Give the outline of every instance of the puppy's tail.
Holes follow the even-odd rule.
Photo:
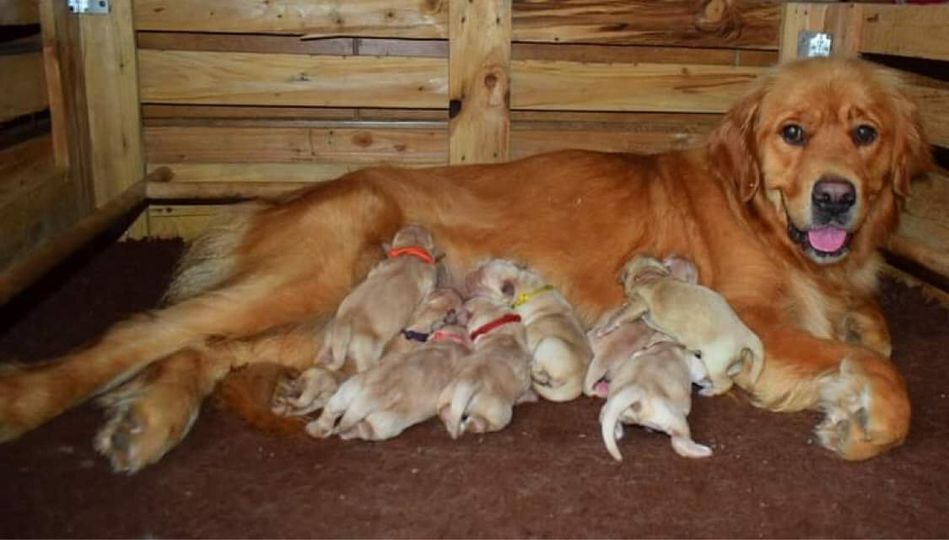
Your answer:
[[[639,402],[642,398],[642,390],[636,386],[627,386],[610,396],[606,403],[601,410],[601,435],[608,450],[615,460],[622,461],[622,456],[616,443],[618,435],[622,434],[622,426],[619,422],[620,415],[628,408]]]
[[[328,360],[327,367],[331,370],[339,370],[343,365],[347,356],[352,338],[352,325],[336,320],[329,332],[331,356]]]
[[[460,381],[451,388],[451,393],[447,397],[451,400],[438,412],[452,439],[456,439],[462,435],[464,430],[464,424],[470,404],[474,397],[481,388],[481,381],[467,379]]]

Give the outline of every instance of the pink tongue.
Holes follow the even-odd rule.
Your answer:
[[[840,249],[845,243],[847,236],[846,230],[833,227],[825,227],[818,229],[813,229],[808,232],[808,240],[811,245],[818,250],[824,252],[834,252]]]

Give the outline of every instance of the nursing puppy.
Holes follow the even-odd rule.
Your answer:
[[[707,370],[711,385],[700,390],[703,395],[717,395],[729,391],[735,378],[742,374],[745,363],[750,364],[748,380],[743,382],[747,388],[756,382],[763,369],[764,353],[761,341],[740,319],[725,299],[714,291],[695,283],[675,279],[669,267],[653,257],[639,255],[627,262],[622,271],[621,278],[628,300],[627,304],[603,331],[610,332],[621,322],[634,320],[641,316],[652,327],[666,334],[700,356]],[[676,257],[668,262],[687,275],[686,261]]]
[[[440,393],[449,383],[458,370],[458,362],[470,353],[470,341],[465,327],[455,324],[454,311],[461,307],[461,299],[455,292],[437,291],[439,295],[432,302],[442,304],[442,321],[451,323],[432,329],[425,343],[419,343],[412,351],[388,353],[379,364],[347,380],[329,400],[319,418],[306,426],[306,430],[312,437],[325,438],[336,432],[344,439],[385,440],[396,436],[409,427],[435,416]],[[449,302],[451,295],[458,302]]]
[[[348,360],[352,360],[356,372],[361,372],[376,364],[383,353],[385,345],[402,329],[423,297],[435,288],[437,273],[433,253],[434,244],[431,234],[424,228],[410,224],[398,231],[388,252],[388,258],[375,265],[363,282],[347,295],[338,308],[320,355],[329,369],[338,370]]]
[[[487,297],[499,302],[508,303],[521,318],[526,330],[527,346],[533,357],[531,372],[534,390],[547,400],[562,402],[576,399],[583,391],[583,378],[592,357],[593,352],[572,307],[556,289],[546,283],[536,274],[505,260],[490,260],[467,276],[466,286],[470,295]]]
[[[600,413],[601,434],[609,452],[618,462],[623,460],[615,441],[623,436],[622,422],[636,424],[667,433],[671,438],[672,447],[681,457],[702,458],[713,454],[711,449],[692,440],[689,426],[686,420],[691,408],[691,395],[690,354],[680,345],[657,333],[646,347],[619,364],[610,383],[609,396]]]
[[[277,414],[287,416],[303,416],[322,408],[338,388],[339,375],[331,371],[324,365],[328,360],[330,354],[325,350],[318,358],[318,363],[295,378],[282,381],[276,387],[272,401],[272,411]],[[383,359],[393,355],[409,353],[423,346],[432,332],[447,323],[455,324],[457,316],[462,312],[463,300],[457,292],[448,288],[440,288],[432,291],[417,305],[410,318],[411,322],[396,335],[386,346]]]
[[[485,297],[473,297],[464,304],[469,317],[467,327],[474,351],[461,362],[459,370],[439,396],[437,402],[438,413],[453,440],[466,432],[481,433],[500,430],[510,422],[514,405],[522,402],[537,400],[531,388],[531,357],[527,347],[526,333],[519,316],[512,312],[508,305]]]

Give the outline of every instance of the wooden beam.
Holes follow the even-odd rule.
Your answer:
[[[861,51],[865,52],[941,60],[949,60],[949,4],[919,6],[866,4],[861,6],[862,30]]]
[[[160,167],[170,167],[174,169],[176,182],[277,182],[316,182],[335,179],[349,172],[364,168],[367,164],[325,163],[149,163],[147,167],[150,171]]]
[[[450,0],[450,25],[449,93],[450,99],[449,145],[449,164],[502,162],[508,159],[510,120],[509,114],[510,102],[511,0],[484,0],[476,3],[465,0]]]
[[[942,81],[912,74],[904,73],[903,77],[909,82],[909,92],[918,102],[926,132],[931,144],[949,148],[949,83]]]
[[[431,58],[386,58],[310,56],[298,55],[143,50],[138,54],[141,65],[141,87],[142,101],[148,103],[169,103],[351,107],[355,106],[440,108],[447,104],[447,66],[443,60]]]
[[[15,145],[0,150],[0,205],[7,201],[17,198],[22,190],[26,189],[33,183],[50,176],[53,170],[57,168],[55,163],[51,138],[47,135],[32,138]]]
[[[782,5],[781,24],[779,46],[779,62],[793,61],[798,58],[798,40],[801,33],[805,31],[831,33],[832,37],[831,55],[856,56],[860,51],[860,35],[862,27],[861,4],[821,3],[804,3],[790,2]]]
[[[158,202],[173,200],[224,200],[266,198],[278,197],[299,189],[312,186],[314,182],[176,182],[149,182],[146,189],[147,199]]]
[[[140,30],[251,33],[306,35],[316,37],[339,36],[367,36],[402,37],[427,39],[447,36],[447,3],[428,0],[332,0],[317,2],[309,0],[283,0],[264,2],[253,0],[191,0],[184,2],[177,0],[135,0],[135,27]]]
[[[20,25],[37,24],[39,21],[38,9],[36,0],[0,0],[0,26],[7,25]]]
[[[5,193],[0,202],[0,270],[0,274],[14,261],[25,255],[37,245],[63,234],[73,225],[80,216],[71,195],[72,187],[69,179],[62,170],[53,168],[39,171],[15,190]]]
[[[144,50],[140,52],[142,101],[148,103],[289,106],[445,108],[448,100],[447,66],[442,60],[433,58],[404,58],[330,57],[293,55]],[[763,71],[760,67],[710,65],[589,63],[523,60],[511,62],[512,108],[556,110],[723,112],[745,91],[749,83]]]
[[[931,270],[949,278],[949,176],[945,173],[929,174],[925,180],[913,183],[912,193],[900,218],[900,225],[895,235],[891,238],[889,249],[895,254],[914,261]]]
[[[21,116],[45,110],[48,106],[43,59],[41,52],[32,53],[9,55],[0,55],[0,73],[4,74],[0,79],[0,122],[6,121]]]
[[[780,6],[777,0],[668,0],[661,2],[649,0],[562,0],[541,2],[534,0],[513,0],[513,41],[560,43],[590,43],[760,49],[777,48]],[[135,0],[136,28],[140,30],[198,32],[281,34],[314,37],[342,36],[426,39],[442,39],[448,36],[448,2],[433,0],[336,0],[321,2],[286,0],[263,2],[256,0],[192,0],[185,2],[170,0]]]
[[[82,40],[85,62],[84,68],[92,155],[92,167],[96,207],[101,206],[125,191],[133,179],[141,178],[145,173],[139,98],[135,38],[132,22],[132,0],[112,0],[110,14],[85,17],[81,17]]]

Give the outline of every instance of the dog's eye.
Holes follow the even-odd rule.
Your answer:
[[[860,125],[855,128],[852,134],[853,141],[858,146],[865,146],[874,142],[878,135],[877,130],[872,126],[864,124],[865,125]]]
[[[781,129],[780,135],[786,143],[796,146],[802,146],[805,142],[805,131],[800,125],[794,124],[788,124]]]

